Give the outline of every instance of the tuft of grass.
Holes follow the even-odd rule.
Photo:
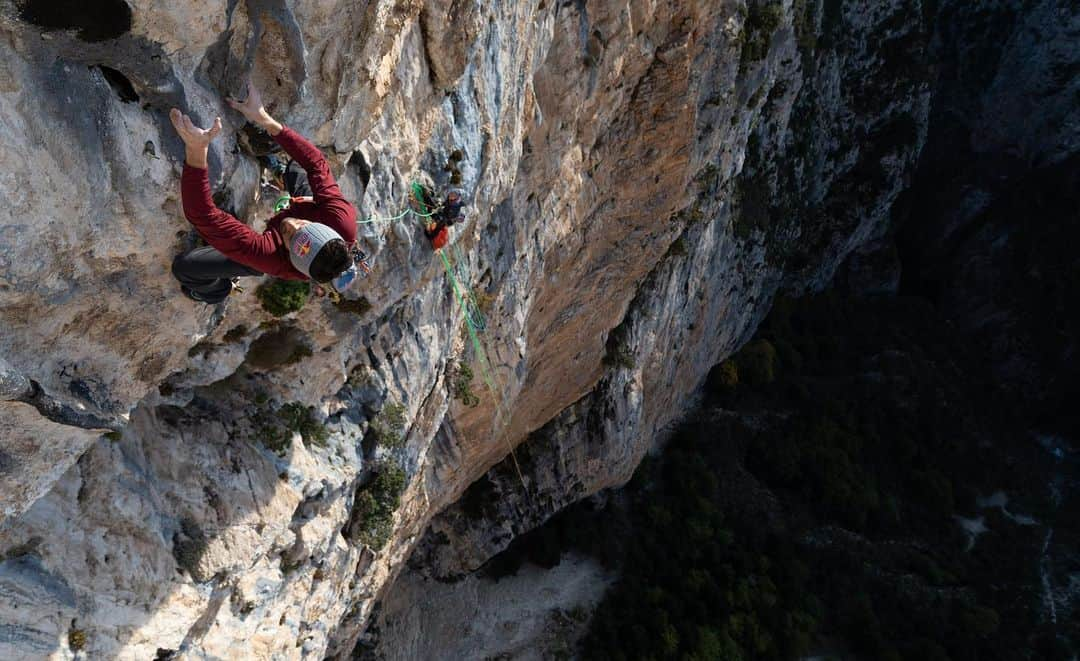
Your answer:
[[[281,558],[280,565],[280,570],[283,576],[287,576],[297,570],[305,564],[302,560],[290,561],[283,557]]]
[[[122,437],[122,433],[118,431],[110,431],[103,434],[105,438],[113,442],[119,442]]]
[[[310,293],[310,284],[306,281],[300,281],[275,279],[259,286],[256,292],[264,310],[277,317],[283,316],[302,309],[308,300]]]
[[[473,298],[477,308],[481,313],[486,315],[491,309],[495,299],[494,295],[488,293],[488,292],[482,290],[473,292]]]

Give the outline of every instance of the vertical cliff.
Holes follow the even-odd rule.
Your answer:
[[[749,336],[781,286],[798,291],[825,283],[847,254],[878,236],[925,137],[929,73],[920,3],[600,1],[491,3],[405,0],[361,3],[228,0],[195,8],[119,0],[73,3],[62,12],[42,0],[0,2],[0,133],[4,137],[0,264],[0,353],[12,382],[33,380],[44,397],[81,415],[89,430],[47,418],[43,406],[5,400],[0,472],[5,520],[0,531],[0,657],[191,655],[306,659],[349,654],[374,605],[418,543],[442,575],[466,572],[568,502],[625,480],[659,431],[676,418],[710,367]],[[228,128],[210,152],[216,198],[258,226],[268,207],[249,133],[221,101],[250,75],[264,88],[273,112],[321,146],[361,215],[391,216],[404,207],[408,184],[423,171],[467,191],[469,222],[455,231],[451,255],[457,276],[476,291],[488,322],[476,353],[440,260],[408,221],[362,224],[361,240],[377,269],[348,303],[316,298],[282,319],[266,313],[250,290],[213,309],[183,300],[168,271],[172,256],[194,242],[177,202],[181,148],[164,115],[178,105],[204,122],[221,114]],[[516,445],[523,479],[505,458]]]

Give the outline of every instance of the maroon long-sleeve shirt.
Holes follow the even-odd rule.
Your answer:
[[[235,261],[278,278],[304,280],[309,278],[294,268],[289,260],[289,251],[280,233],[280,222],[287,217],[299,218],[327,225],[339,233],[348,245],[355,242],[357,233],[356,209],[345,199],[331,173],[326,159],[317,147],[286,126],[274,139],[306,171],[314,201],[293,201],[290,207],[272,217],[267,223],[267,229],[259,234],[230,214],[217,208],[213,201],[207,170],[193,167],[185,163],[181,183],[182,202],[185,215],[207,243]]]

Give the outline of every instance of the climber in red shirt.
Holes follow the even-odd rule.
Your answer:
[[[349,247],[357,240],[356,210],[343,196],[331,173],[326,159],[316,147],[295,132],[279,123],[266,112],[257,89],[249,82],[247,99],[241,102],[228,98],[229,104],[249,121],[266,130],[293,160],[285,172],[286,186],[293,197],[290,206],[269,219],[265,232],[257,233],[232,215],[217,208],[212,199],[207,167],[208,144],[221,132],[222,125],[219,117],[208,130],[195,126],[189,117],[175,108],[170,111],[170,119],[185,144],[185,163],[182,176],[181,191],[185,216],[209,245],[178,256],[173,263],[172,272],[180,282],[183,293],[194,300],[213,304],[224,300],[232,290],[234,277],[267,274],[280,278],[326,283],[340,276],[354,266]]]

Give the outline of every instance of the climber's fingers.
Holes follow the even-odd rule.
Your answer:
[[[183,120],[186,131],[189,135],[196,135],[200,132],[198,128],[194,124],[189,116],[185,114],[183,116]]]
[[[221,132],[222,128],[222,122],[220,117],[217,117],[213,125],[209,131],[208,135],[211,140],[217,136]]]
[[[183,134],[184,130],[183,125],[183,116],[179,109],[173,107],[170,111],[169,116],[174,128],[178,133]]]
[[[202,132],[191,123],[190,117],[174,107],[170,112],[170,119],[177,132],[186,143],[197,137]]]

